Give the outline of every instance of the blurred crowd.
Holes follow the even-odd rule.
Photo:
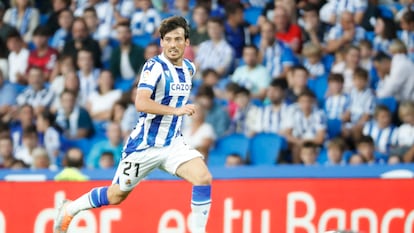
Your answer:
[[[235,152],[226,154],[211,153],[223,138],[240,135],[252,141],[257,135],[278,135],[282,146],[270,164],[340,165],[355,164],[392,164],[414,162],[414,0],[227,0],[53,0],[49,1],[11,0],[0,4],[0,167],[7,168],[57,169],[62,167],[85,168],[114,168],[120,160],[123,144],[140,116],[134,105],[136,88],[144,62],[160,52],[158,27],[164,18],[174,15],[184,16],[190,24],[190,45],[184,55],[196,64],[197,72],[193,82],[191,101],[198,105],[196,114],[185,119],[182,132],[188,143],[205,154],[208,164],[211,156],[226,156],[221,166],[249,164],[250,158]]]

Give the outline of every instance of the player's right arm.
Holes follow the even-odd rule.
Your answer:
[[[147,89],[138,89],[135,101],[135,106],[137,110],[137,111],[151,114],[160,115],[174,115],[178,116],[187,115],[192,115],[195,111],[195,106],[192,104],[188,104],[178,108],[173,107],[161,104],[156,102],[152,99],[151,100],[152,91]]]

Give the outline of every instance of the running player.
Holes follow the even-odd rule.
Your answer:
[[[142,113],[136,127],[131,133],[124,147],[123,156],[112,183],[109,187],[97,187],[74,201],[64,201],[58,212],[55,220],[54,229],[55,233],[67,232],[70,223],[74,216],[80,211],[103,206],[120,204],[140,181],[157,167],[169,173],[185,179],[193,185],[191,207],[193,216],[192,233],[205,233],[211,202],[211,185],[212,177],[200,153],[185,144],[181,135],[180,129],[183,115],[192,115],[195,111],[195,106],[187,103],[191,88],[191,80],[195,72],[194,64],[183,58],[184,48],[189,45],[189,27],[184,17],[172,17],[164,20],[160,27],[162,54],[147,61],[142,71],[135,102],[136,109]]]

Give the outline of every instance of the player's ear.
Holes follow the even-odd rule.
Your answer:
[[[186,39],[185,40],[185,44],[186,46],[190,46],[190,39],[188,38]]]

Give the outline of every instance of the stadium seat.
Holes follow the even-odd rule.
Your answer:
[[[257,23],[257,21],[262,12],[262,8],[256,7],[250,7],[244,10],[244,17],[245,21],[249,23],[249,24],[256,25]]]
[[[397,100],[393,97],[385,97],[383,98],[378,98],[376,102],[377,105],[384,105],[393,113],[395,113],[397,110],[398,104]]]
[[[209,152],[209,153],[207,161],[207,165],[210,167],[221,167],[225,165],[227,155],[220,151],[215,149],[214,149]]]
[[[148,45],[151,41],[152,40],[151,35],[147,34],[139,36],[133,36],[132,38],[132,42],[136,45],[140,46],[144,48]]]
[[[339,119],[328,119],[327,122],[327,130],[328,138],[331,139],[340,136],[342,129],[342,121]]]
[[[79,148],[83,153],[85,157],[88,155],[90,150],[92,146],[89,139],[85,138],[81,138],[83,139],[64,139],[65,148],[65,152],[66,151],[71,148]]]
[[[135,80],[134,78],[130,79],[127,79],[117,78],[115,82],[115,89],[118,89],[122,91],[122,92],[126,92],[130,90]]]
[[[312,91],[313,91],[316,96],[318,103],[319,106],[322,107],[324,103],[325,95],[328,88],[328,80],[327,75],[323,75],[314,79],[308,79],[308,88]]]
[[[281,151],[285,142],[283,138],[277,134],[267,133],[259,133],[253,137],[250,141],[250,145],[249,156],[250,164],[255,165],[275,165],[278,160]]]
[[[316,159],[316,160],[318,164],[322,164],[323,165],[327,163],[328,159],[327,153],[327,149],[326,148],[322,148],[319,153]]]
[[[234,153],[239,154],[244,160],[246,159],[249,145],[249,139],[244,135],[239,133],[235,133],[223,137],[217,140],[216,143],[214,150],[218,152],[226,155]]]
[[[392,11],[388,5],[378,5],[378,9],[380,13],[381,16],[385,18],[392,19],[394,18],[394,15]]]
[[[365,39],[367,39],[369,41],[373,41],[375,37],[375,32],[371,31],[367,31],[365,34]]]

